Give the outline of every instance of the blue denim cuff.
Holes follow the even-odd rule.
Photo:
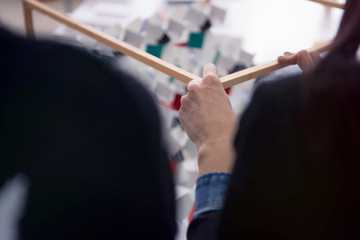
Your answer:
[[[205,212],[216,210],[222,210],[229,179],[230,181],[231,174],[223,172],[213,172],[211,173],[205,174],[197,179],[196,185],[194,214],[192,220],[196,219],[199,215]]]

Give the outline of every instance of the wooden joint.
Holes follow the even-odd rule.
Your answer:
[[[27,36],[34,37],[34,32],[32,10],[35,10],[88,36],[93,38],[102,43],[151,67],[187,84],[189,82],[194,79],[200,80],[201,78],[178,67],[152,55],[116,38],[104,33],[99,30],[87,25],[74,20],[64,14],[53,9],[40,2],[39,0],[23,0],[23,4],[26,30]],[[270,62],[256,66],[248,68],[238,72],[225,76],[220,79],[224,88],[227,88],[246,81],[256,78],[287,66],[278,62],[278,59]],[[308,50],[316,50],[319,52],[323,52],[327,50],[329,46],[329,43],[313,49]],[[327,0],[309,0],[316,2],[331,2]]]

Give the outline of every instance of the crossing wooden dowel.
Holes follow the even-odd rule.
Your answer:
[[[310,1],[319,3],[329,7],[340,8],[340,9],[344,9],[344,7],[345,5],[341,3],[339,3],[333,0],[308,0]]]
[[[32,11],[31,7],[24,3],[23,7],[23,11],[25,24],[26,34],[27,36],[33,38],[35,34],[34,31],[33,18]]]
[[[154,68],[168,75],[185,83],[187,83],[193,79],[200,79],[200,77],[186,71],[176,66],[154,56],[131,45],[125,42],[119,40],[92,27],[74,20],[64,14],[53,9],[35,0],[23,0],[24,4],[24,9],[30,8],[38,11],[74,29],[87,35],[108,46],[124,54],[136,59],[141,62]],[[33,36],[32,18],[28,14],[29,18],[25,18],[26,24],[26,30],[29,36]]]
[[[225,76],[220,79],[222,83],[224,88],[227,88],[246,81],[256,78],[277,70],[287,66],[289,65],[279,63],[278,60],[274,60],[269,62],[248,68],[238,72]],[[328,50],[329,46],[330,46],[331,42],[327,42],[325,43],[324,43],[319,46],[308,49],[308,51],[316,50],[320,53],[324,52],[324,51]]]
[[[38,11],[49,17],[70,27],[116,50],[158,70],[170,76],[187,84],[190,81],[194,79],[200,80],[201,78],[178,67],[152,55],[116,38],[102,32],[92,27],[74,20],[64,14],[53,9],[40,2],[41,1],[51,1],[49,0],[23,0],[23,7],[24,11],[26,32],[29,37],[34,37],[34,31],[32,10]],[[282,68],[286,66],[286,65],[280,63],[276,60],[256,66],[222,77],[221,80],[224,88],[227,88],[254,78],[256,78]],[[319,47],[310,49],[309,50],[315,49],[320,52],[325,51],[328,47],[328,43]],[[325,3],[335,2],[327,0],[309,0],[311,1]],[[333,5],[334,7],[341,5]]]

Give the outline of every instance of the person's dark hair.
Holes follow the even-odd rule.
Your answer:
[[[360,41],[360,0],[347,0],[345,7],[345,11],[337,34],[329,52],[316,69],[304,79],[302,97],[302,131],[304,147],[307,160],[314,169],[313,173],[319,175],[312,178],[317,180],[321,189],[317,189],[318,194],[332,200],[327,209],[328,213],[326,232],[327,236],[349,236],[350,232],[356,229],[354,218],[358,216],[359,192],[358,183],[360,179],[359,169],[360,153],[360,66],[357,60],[357,52]]]
[[[303,114],[309,118],[308,126],[309,130],[315,128],[315,132],[310,130],[309,134],[314,138],[313,141],[323,145],[324,149],[320,149],[314,150],[312,154],[320,154],[325,159],[332,156],[331,150],[337,151],[341,148],[344,148],[341,156],[359,156],[360,152],[352,152],[360,142],[360,112],[359,105],[360,101],[359,86],[360,70],[356,55],[360,40],[360,1],[354,0],[347,0],[345,7],[345,11],[337,35],[327,56],[321,62],[314,72],[308,76],[305,84],[305,108]],[[338,146],[330,149],[330,140],[340,144]],[[345,140],[339,142],[339,138]],[[337,130],[334,125],[338,126]],[[326,136],[328,134],[332,135]]]
[[[347,0],[339,30],[326,56],[313,71],[303,76],[289,77],[270,84],[262,84],[258,86],[250,103],[241,120],[238,135],[235,142],[237,157],[227,194],[220,229],[220,239],[359,239],[360,233],[358,224],[360,196],[359,190],[360,168],[360,69],[356,56],[360,40],[360,0]]]

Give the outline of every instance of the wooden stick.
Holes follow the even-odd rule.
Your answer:
[[[226,76],[220,78],[221,81],[224,88],[232,87],[233,86],[240,83],[256,78],[277,70],[282,68],[288,66],[287,64],[283,64],[278,62],[278,60],[273,60],[273,61],[245,69]],[[311,48],[306,51],[310,51],[315,50],[320,53],[325,52],[329,47],[331,43],[332,42],[326,42],[320,46]]]
[[[279,60],[273,60],[273,61],[263,64],[251,67],[243,70],[220,78],[221,81],[224,88],[228,88],[240,83],[253,79],[285,67],[287,65],[281,64],[277,61]]]
[[[50,2],[61,1],[63,0],[36,0],[43,3]]]
[[[310,1],[319,3],[329,7],[331,7],[343,9],[345,8],[345,5],[331,0],[308,0]]]
[[[87,35],[112,48],[124,54],[136,59],[141,62],[154,68],[166,74],[187,84],[190,80],[196,79],[200,80],[201,78],[180,68],[154,56],[135,47],[125,42],[119,40],[92,27],[74,20],[67,16],[37,1],[33,0],[24,0],[24,5],[32,8],[74,29]],[[28,28],[31,24],[30,18],[25,18],[26,25]]]
[[[23,11],[24,15],[25,27],[27,37],[32,38],[36,37],[35,36],[33,21],[32,9],[24,2],[23,5]]]
[[[32,18],[31,12],[31,8],[36,10],[58,21],[67,25],[72,28],[81,32],[116,50],[136,59],[143,63],[152,67],[166,74],[187,84],[190,81],[194,79],[201,80],[201,77],[197,76],[160,59],[137,48],[136,48],[129,44],[121,41],[98,30],[85,24],[80,23],[57,11],[52,9],[41,3],[35,0],[23,0],[24,2],[25,23],[28,36],[33,36],[34,34]],[[278,59],[270,62],[256,66],[222,77],[221,80],[224,88],[227,88],[254,78],[256,78],[274,71],[287,66],[278,62]],[[322,52],[328,48],[329,44],[314,48],[308,50],[315,50]]]

